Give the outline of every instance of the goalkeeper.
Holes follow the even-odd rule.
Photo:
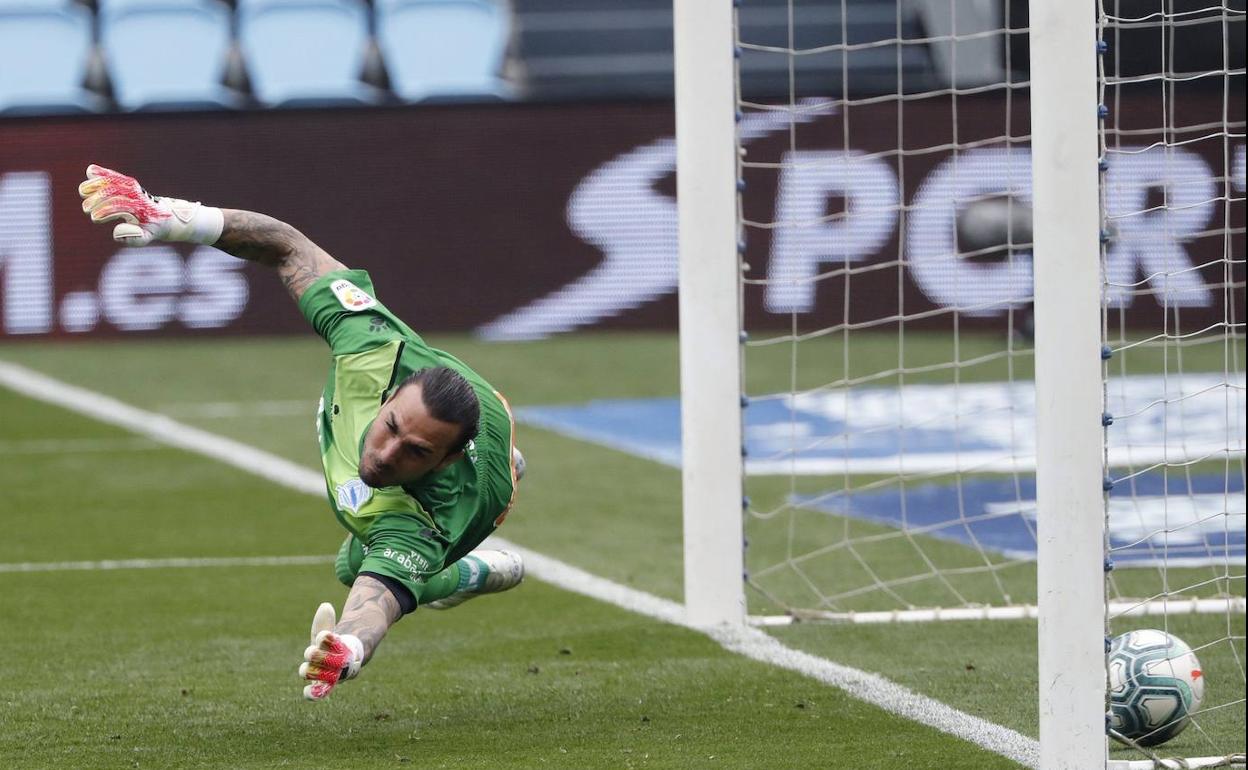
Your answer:
[[[520,583],[524,570],[518,554],[474,549],[505,520],[524,461],[514,447],[512,417],[507,402],[486,381],[453,356],[432,348],[377,300],[368,274],[361,270],[349,270],[293,227],[263,214],[210,207],[188,201],[151,196],[131,177],[91,164],[79,189],[85,210],[94,222],[116,222],[113,239],[137,247],[156,241],[180,241],[211,245],[231,255],[274,267],[305,318],[328,343],[333,356],[316,423],[330,507],[348,533],[335,564],[338,578],[350,588],[340,621],[329,602],[318,607],[312,625],[312,642],[299,669],[308,699],[323,700],[340,681],[354,677],[371,657],[390,626],[420,605],[444,610],[482,593],[504,591]]]

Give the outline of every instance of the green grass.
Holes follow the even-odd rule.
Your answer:
[[[421,613],[399,625],[363,678],[322,708],[300,703],[294,673],[308,616],[318,601],[343,595],[327,566],[91,573],[0,574],[3,612],[20,637],[0,698],[0,767],[343,767],[448,766],[474,762],[487,767],[828,767],[967,767],[1011,767],[1006,760],[849,699],[826,686],[729,655],[703,637],[537,584],[445,614]],[[151,447],[104,453],[70,452],[0,458],[10,536],[0,543],[0,562],[143,557],[331,553],[342,536],[324,504],[195,456]],[[317,467],[311,417],[328,361],[323,343],[313,338],[1,346],[0,360],[10,360]],[[681,596],[680,478],[677,470],[524,426],[518,434],[531,470],[504,536],[614,580],[669,598]],[[774,632],[796,647],[887,676],[966,711],[1035,735],[1034,622],[864,627],[804,624]],[[496,346],[459,336],[430,339],[473,364],[518,405],[674,395],[678,391],[677,346],[671,335],[595,334]],[[891,337],[802,342],[798,387],[815,387],[903,362],[908,366],[981,357],[1004,347],[999,337],[965,335],[954,352],[944,335],[907,334],[904,352]],[[791,538],[822,543],[890,531],[875,524],[793,510],[775,521],[748,520],[752,566],[782,563]],[[0,443],[29,439],[125,439],[121,432],[0,390]],[[1171,621],[1188,642],[1239,635],[1238,651],[1225,642],[1201,652],[1214,704],[1243,697],[1243,617],[1227,630],[1225,618]],[[999,580],[1014,601],[1034,601],[1034,569],[1020,563],[956,581],[967,596],[1000,599]],[[752,394],[790,389],[789,345],[748,348],[747,387]],[[1022,353],[908,377],[906,381],[992,380],[1030,376],[1029,355]],[[306,401],[307,415],[187,417],[185,407],[208,402]],[[1201,726],[1222,751],[1243,750],[1243,703],[1202,719]],[[895,538],[868,549],[874,569],[905,576],[920,556],[911,542]],[[866,578],[842,551],[811,565],[820,586],[854,586]],[[921,538],[922,555],[948,568],[983,559],[957,544]],[[765,477],[749,481],[757,510],[784,503],[789,480]],[[929,581],[905,588],[905,599],[920,606],[949,601],[948,588]],[[1184,358],[1185,369],[1217,368],[1220,353],[1201,345]],[[1154,570],[1118,572],[1124,590],[1148,592]],[[845,479],[798,478],[798,491],[827,491]],[[768,587],[787,594],[803,588],[781,569]],[[1210,751],[1194,729],[1171,745]],[[1153,350],[1131,363],[1146,371],[1165,364]],[[864,609],[882,604],[878,592],[846,603]],[[751,611],[775,610],[755,594]],[[232,644],[239,662],[224,662]]]
[[[894,719],[805,678],[730,656],[705,637],[534,583],[506,600],[405,620],[390,636],[364,676],[321,705],[302,702],[295,670],[310,609],[337,590],[322,568],[247,569],[5,576],[6,593],[19,590],[23,599],[6,608],[10,654],[20,665],[10,666],[0,704],[0,765],[16,768],[399,768],[534,768],[827,767],[827,756],[850,756],[858,767],[943,767],[940,757],[956,752],[969,758],[966,767],[1003,768],[1013,764],[904,720]]]
[[[863,669],[880,671],[897,682],[918,691],[937,694],[940,699],[965,711],[1033,736],[1037,725],[1037,635],[1035,622],[978,621],[862,626],[823,624],[801,624],[773,632],[790,645]],[[1198,729],[1190,728],[1160,749],[1165,756],[1209,756],[1244,750],[1243,659],[1244,616],[1239,615],[1216,635],[1220,640],[1197,652],[1206,677],[1206,694]],[[1123,623],[1114,632],[1163,625],[1180,639],[1209,641],[1215,636],[1206,617],[1182,616],[1162,621],[1156,618]],[[1115,749],[1115,758],[1139,758],[1129,751]],[[1228,634],[1239,638],[1234,643],[1223,637]]]
[[[730,655],[707,638],[537,583],[449,613],[421,613],[397,626],[364,676],[324,704],[304,704],[295,674],[309,614],[319,600],[343,594],[328,566],[9,574],[0,575],[11,666],[0,694],[0,766],[25,768],[206,767],[384,768],[408,766],[530,768],[826,767],[830,755],[862,767],[945,767],[949,756],[965,757],[969,768],[1004,768],[1013,763],[912,722],[900,720],[804,677]],[[128,451],[28,453],[0,464],[11,535],[0,543],[0,562],[331,552],[341,536],[324,504],[187,453],[139,446]],[[122,345],[89,362],[96,348],[62,348],[78,380],[144,405],[239,398],[238,392],[208,388],[194,373],[214,360],[169,349],[155,350]],[[120,431],[0,390],[1,440],[14,448],[26,441],[125,440]],[[272,446],[298,446],[292,434],[307,421],[282,418],[251,425],[203,423],[245,439],[268,436]],[[272,344],[226,349],[237,368],[221,378],[243,388],[264,387],[238,374],[282,357]],[[552,521],[575,533],[601,514],[569,498]],[[49,348],[4,350],[5,359],[34,355],[47,367]],[[649,573],[678,576],[678,548]],[[526,518],[516,516],[509,533],[530,540]],[[264,391],[263,398],[287,398],[291,392],[278,386]],[[137,366],[146,376],[127,382]]]

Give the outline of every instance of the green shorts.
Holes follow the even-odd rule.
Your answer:
[[[426,581],[464,554],[476,547],[489,532],[482,532],[480,537],[464,539],[454,545],[418,517],[399,514],[387,514],[377,518],[369,529],[367,545],[350,533],[340,547],[335,563],[335,571],[339,580],[349,588],[361,572],[383,575],[396,581],[409,590],[414,598],[419,599]]]

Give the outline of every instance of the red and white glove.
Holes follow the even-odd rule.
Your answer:
[[[115,171],[93,164],[86,169],[87,179],[79,185],[79,193],[83,200],[82,209],[95,222],[103,223],[120,220],[113,230],[114,240],[125,245],[141,246],[157,241],[191,242],[212,245],[220,237],[224,224],[224,216],[221,209],[179,199],[154,196],[143,189],[135,179]]]
[[[309,700],[317,701],[325,699],[338,684],[357,675],[363,663],[363,644],[356,636],[348,634],[336,634],[332,630],[336,624],[336,615],[333,605],[327,602],[320,605],[315,614],[311,629],[312,644],[304,651],[304,660],[299,669],[299,675],[312,683],[304,686],[303,695]]]

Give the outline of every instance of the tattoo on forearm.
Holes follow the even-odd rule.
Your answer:
[[[224,228],[215,246],[237,257],[274,266],[278,265],[294,251],[297,239],[304,238],[295,228],[269,216],[247,211],[225,209],[224,214]]]
[[[224,209],[224,227],[221,235],[214,245],[231,255],[277,268],[279,276],[291,295],[296,299],[322,274],[346,268],[295,228],[268,215],[247,211]]]
[[[360,576],[354,583],[344,607],[342,617],[335,629],[337,633],[356,635],[363,642],[365,663],[370,658],[387,631],[403,614],[398,601],[380,581],[367,576]]]
[[[318,272],[314,266],[298,259],[291,259],[279,266],[278,271],[280,279],[292,296],[298,299],[303,293],[323,272]]]

